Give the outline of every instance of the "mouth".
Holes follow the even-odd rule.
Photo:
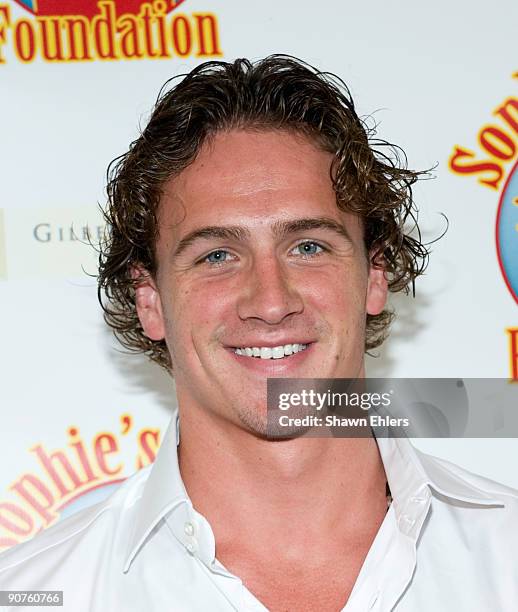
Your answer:
[[[272,347],[262,346],[246,347],[232,348],[233,352],[237,355],[247,357],[252,359],[271,360],[282,360],[308,349],[311,343],[301,344],[303,343],[289,343],[291,344],[280,345]]]

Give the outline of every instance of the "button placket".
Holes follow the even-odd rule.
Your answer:
[[[423,496],[413,496],[415,497],[411,497],[410,500],[412,503],[421,504],[419,505],[426,503],[428,500],[428,498]]]
[[[413,526],[414,526],[416,521],[413,517],[408,514],[403,514],[400,519],[400,525],[402,529],[406,532],[409,532]]]
[[[184,540],[184,544],[186,549],[189,553],[194,554],[198,551],[198,547],[197,534],[198,531],[196,523],[192,520],[189,520],[184,523],[184,533],[185,535]]]
[[[409,498],[405,508],[405,512],[400,517],[399,524],[403,532],[409,535],[412,529],[421,515],[423,506],[429,502],[430,494],[425,491],[420,491],[419,493]]]
[[[194,554],[197,550],[197,543],[193,538],[193,541],[186,542],[185,547],[188,552],[192,554]]]
[[[187,536],[191,537],[195,535],[195,528],[192,522],[189,521],[185,523],[184,527],[184,531]]]

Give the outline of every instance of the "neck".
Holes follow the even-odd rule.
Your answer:
[[[322,542],[337,543],[360,537],[363,529],[372,529],[373,522],[378,523],[386,508],[385,486],[386,478],[376,442],[373,438],[305,438],[277,441],[266,440],[217,417],[200,407],[190,405],[184,411],[180,402],[181,437],[179,451],[180,470],[188,493],[196,510],[206,517],[214,531],[218,551],[232,549],[236,542],[247,542],[250,549],[260,555],[261,546],[268,546],[264,556],[271,557],[272,542],[285,552],[289,550],[292,557],[305,557],[310,542],[318,542],[323,554]]]

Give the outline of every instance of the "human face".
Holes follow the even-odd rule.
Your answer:
[[[180,408],[201,410],[262,435],[266,426],[266,377],[314,378],[353,377],[362,376],[366,313],[377,314],[384,308],[387,288],[382,271],[371,268],[364,249],[362,224],[357,216],[338,210],[330,176],[332,157],[303,136],[279,130],[262,132],[238,130],[218,134],[203,146],[195,162],[166,184],[159,212],[159,235],[156,251],[158,267],[155,279],[144,279],[137,290],[137,309],[146,335],[155,340],[165,339],[170,352]],[[268,359],[236,353],[236,349],[259,348],[266,357],[272,348],[295,344],[307,347],[289,356]]]

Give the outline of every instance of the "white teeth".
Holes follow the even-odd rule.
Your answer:
[[[270,359],[272,356],[272,349],[268,347],[262,347],[260,350],[260,358],[263,359]]]
[[[282,346],[277,346],[279,347],[274,347],[272,353],[273,353],[273,357],[274,359],[278,359],[284,357],[284,347]]]
[[[234,352],[239,355],[250,357],[258,357],[262,359],[280,359],[299,352],[307,348],[307,344],[288,344],[283,346],[269,347],[246,347],[234,349]]]

